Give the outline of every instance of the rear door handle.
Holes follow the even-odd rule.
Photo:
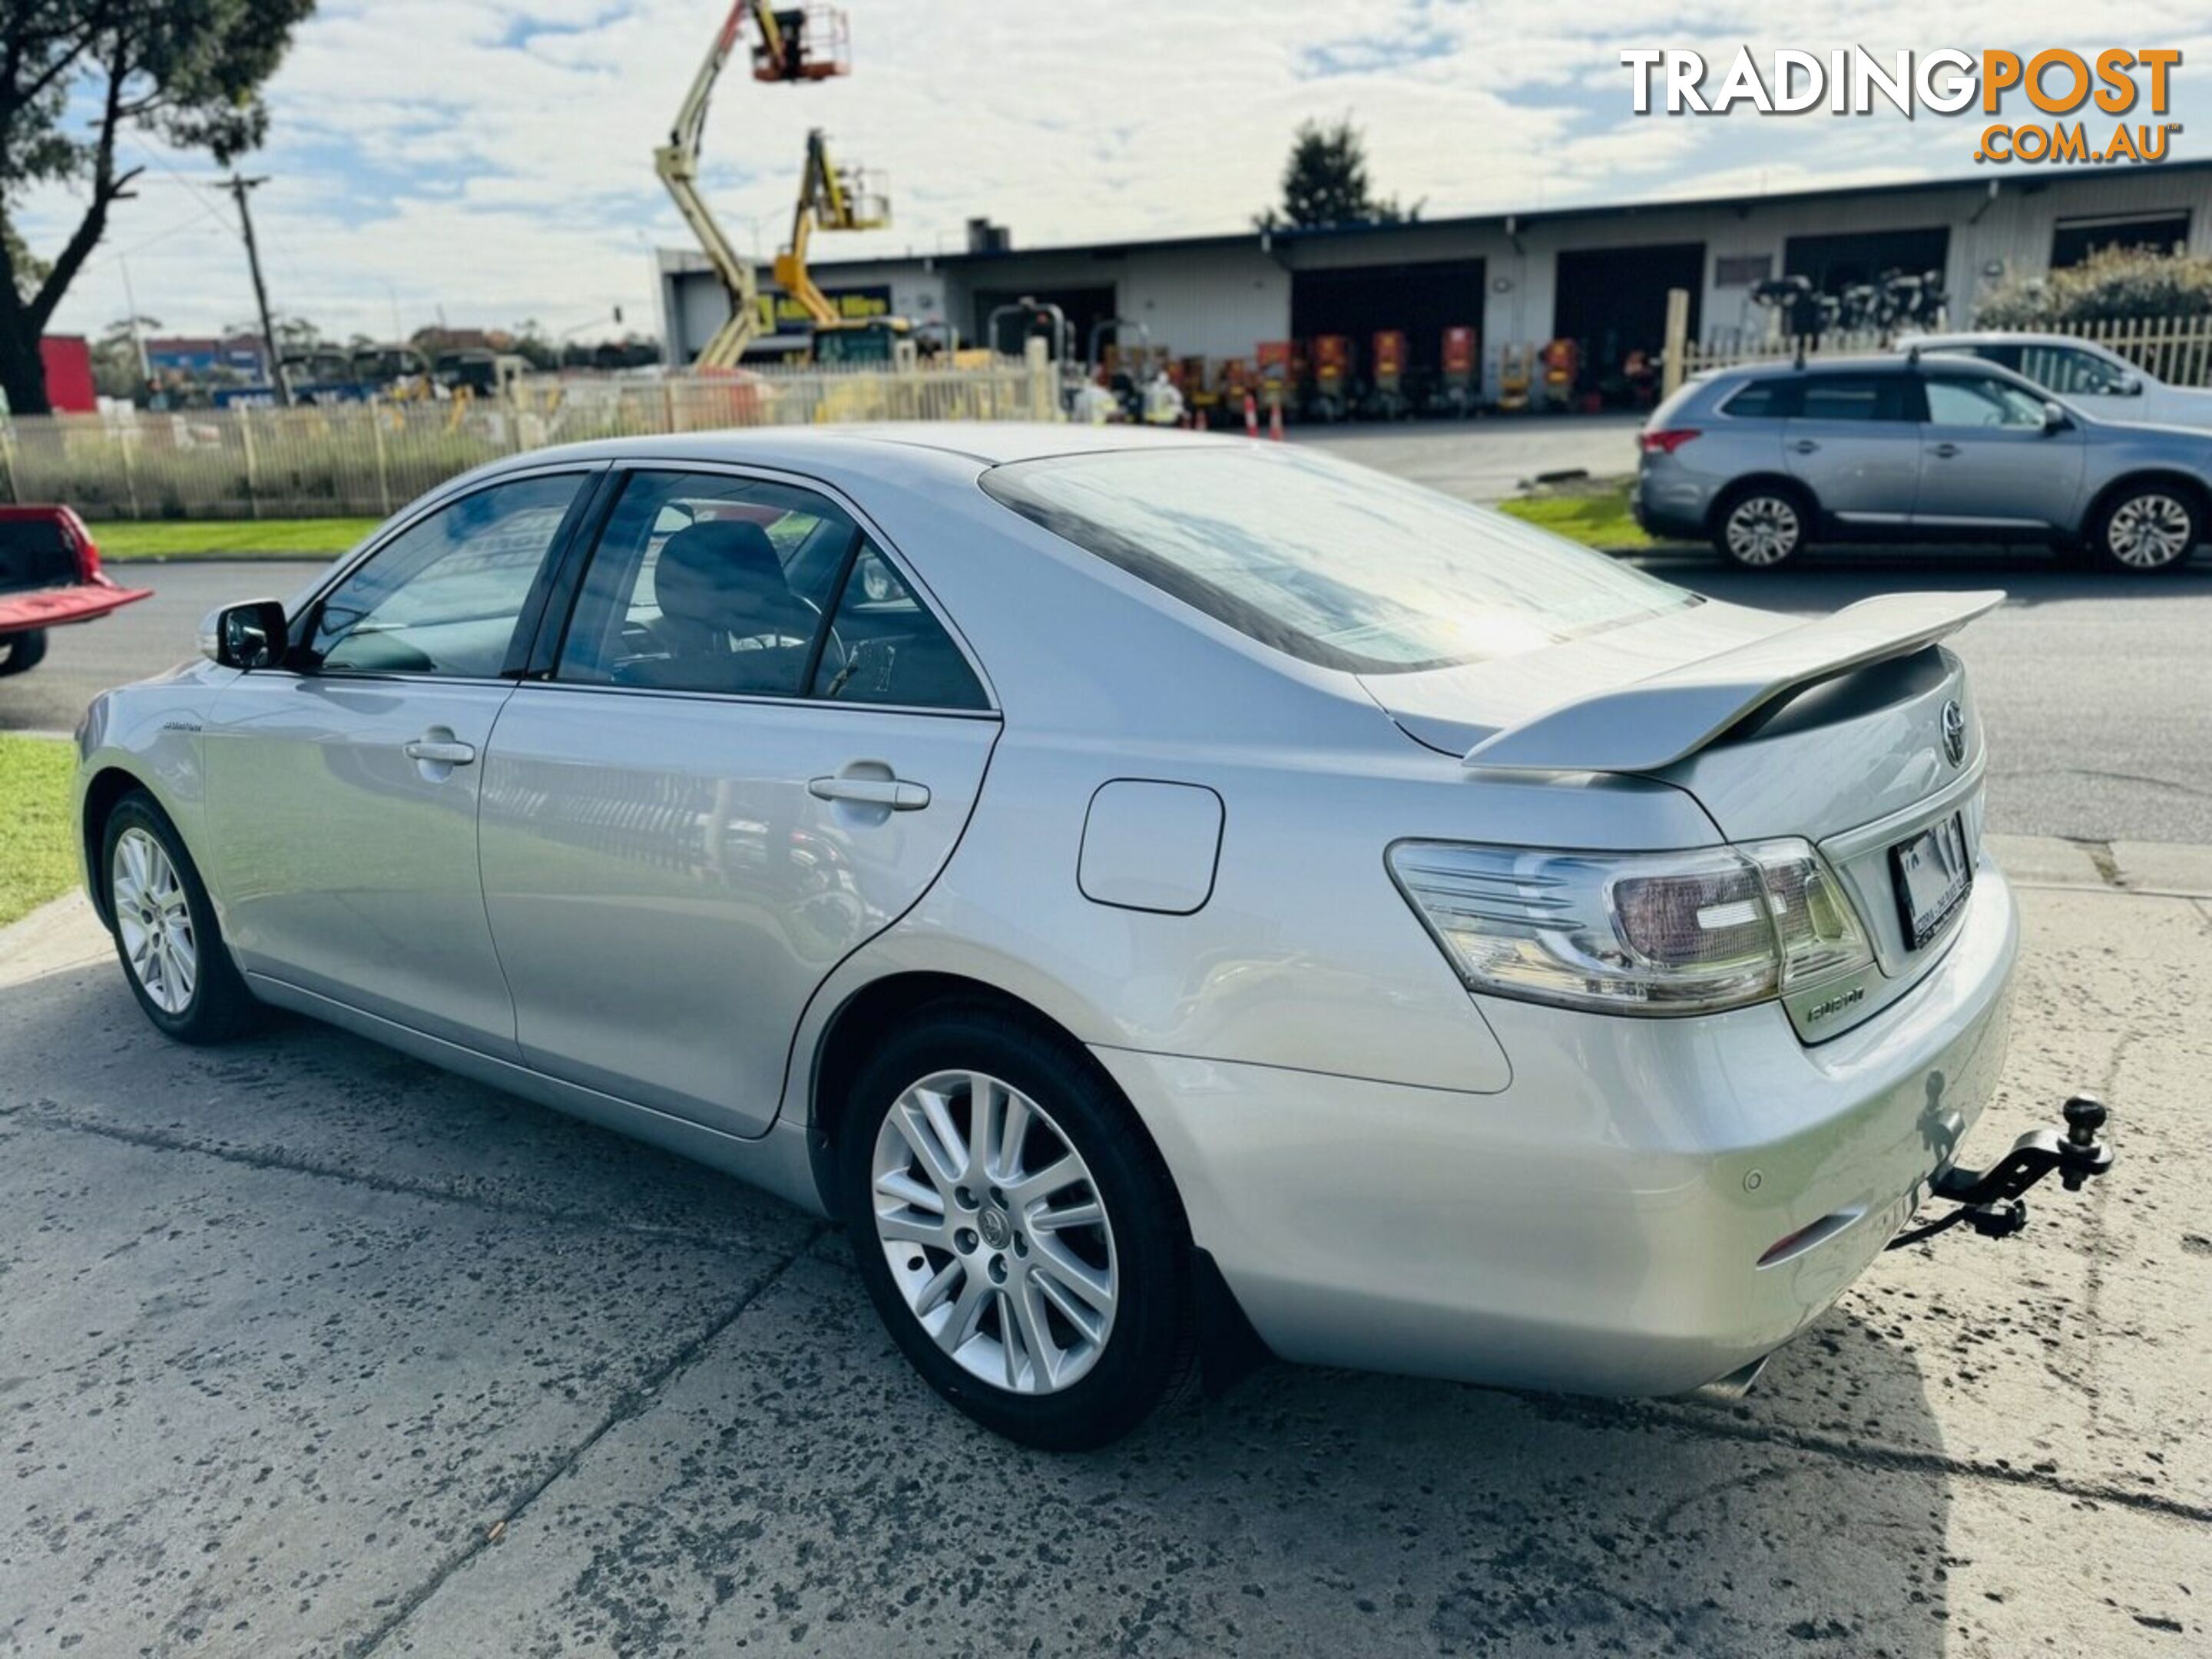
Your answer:
[[[1817,441],[1810,439],[1801,439],[1794,442],[1791,446],[1795,452],[1802,454],[1809,454],[1817,451],[1820,447]]]
[[[1955,443],[1945,441],[1935,444],[1930,448],[1929,453],[1936,457],[1948,459],[1960,453],[1960,447]]]
[[[406,757],[416,761],[452,765],[466,765],[473,763],[477,757],[477,748],[465,742],[423,737],[409,742],[404,746]]]
[[[930,805],[931,793],[926,786],[908,781],[842,775],[823,775],[808,781],[809,793],[819,799],[884,806],[900,811],[920,811]]]

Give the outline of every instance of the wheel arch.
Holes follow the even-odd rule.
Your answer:
[[[2200,533],[2212,533],[2212,495],[2203,481],[2177,467],[2146,466],[2124,474],[2103,486],[2089,501],[2075,526],[2077,533],[2087,537],[2116,500],[2130,490],[2149,485],[2159,485],[2185,497],[2197,510]]]
[[[101,852],[107,821],[120,801],[134,792],[143,792],[160,804],[150,786],[127,768],[110,764],[103,766],[86,784],[80,817],[79,834],[88,895],[104,926],[113,927],[106,882],[100,878]]]
[[[927,1007],[955,1005],[990,1010],[1062,1045],[1125,1103],[1164,1169],[1167,1163],[1137,1106],[1080,1038],[1061,1023],[1031,1002],[999,986],[963,973],[936,969],[905,969],[880,975],[852,991],[825,1022],[811,1051],[806,1091],[808,1151],[816,1186],[833,1218],[836,1212],[836,1159],[851,1086],[865,1062],[871,1037],[912,1019]]]
[[[1816,494],[1802,481],[1784,471],[1761,470],[1736,477],[1716,493],[1705,516],[1706,534],[1717,536],[1727,514],[1745,495],[1761,489],[1785,495],[1799,505],[1805,521],[1802,537],[1810,543],[1820,523],[1822,509]]]

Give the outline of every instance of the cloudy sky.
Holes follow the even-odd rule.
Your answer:
[[[1273,198],[1288,137],[1302,118],[1350,116],[1365,132],[1376,184],[1431,216],[1973,173],[1978,118],[1632,117],[1623,48],[1692,46],[1724,66],[1740,44],[1809,50],[2177,46],[2174,157],[2212,155],[2212,21],[2184,3],[1817,4],[1668,6],[1611,0],[1130,0],[1016,5],[1000,0],[848,0],[856,73],[808,88],[756,85],[738,68],[722,81],[706,135],[708,193],[738,245],[770,253],[783,232],[806,127],[824,126],[838,154],[882,173],[895,203],[896,228],[818,243],[822,258],[957,246],[970,214],[1009,224],[1018,245],[1239,229]],[[651,167],[651,154],[725,9],[717,0],[324,0],[270,87],[271,142],[248,167],[271,175],[255,207],[274,304],[338,334],[386,335],[433,320],[601,334],[617,304],[631,325],[654,330],[651,249],[688,240]],[[173,330],[207,330],[252,313],[242,252],[205,158],[159,154],[140,137],[124,154],[149,171],[56,325],[90,332],[124,315],[126,270],[141,309]],[[33,245],[51,253],[71,221],[65,196],[50,190],[21,204]]]

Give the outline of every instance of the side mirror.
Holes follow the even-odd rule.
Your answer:
[[[281,603],[273,599],[258,599],[228,605],[210,613],[201,626],[200,644],[203,654],[221,665],[245,671],[271,667],[281,662],[287,650],[286,617]]]
[[[2072,422],[2063,408],[2057,403],[2046,401],[2043,405],[2043,430],[2047,435],[2071,428]]]
[[[2142,395],[2145,388],[2144,382],[2139,375],[2130,375],[2122,379],[2116,390],[2118,396],[2135,397]]]

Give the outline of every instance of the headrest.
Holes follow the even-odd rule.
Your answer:
[[[793,602],[772,542],[761,525],[744,520],[698,521],[671,535],[660,550],[653,576],[655,597],[664,617],[744,634],[748,623],[782,620],[790,614]]]

